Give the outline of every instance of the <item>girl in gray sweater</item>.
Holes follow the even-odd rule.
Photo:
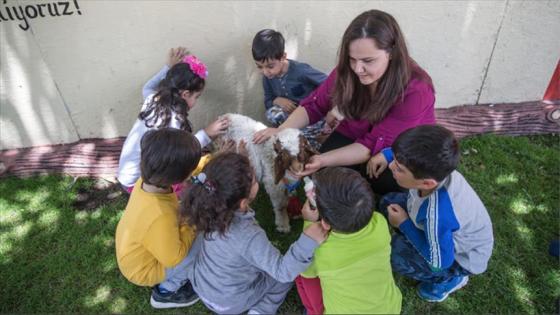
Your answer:
[[[327,238],[327,232],[318,224],[310,225],[290,247],[284,256],[269,241],[264,230],[256,223],[254,211],[249,206],[252,200],[256,197],[259,187],[249,161],[245,156],[234,153],[224,153],[212,159],[198,176],[193,177],[193,184],[187,189],[181,205],[181,211],[191,225],[195,227],[199,235],[189,255],[193,255],[189,276],[194,289],[208,308],[217,313],[239,314],[245,312],[271,314],[275,313],[283,301],[297,275],[306,270],[312,259],[315,248]]]

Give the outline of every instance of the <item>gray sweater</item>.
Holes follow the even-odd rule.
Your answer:
[[[284,256],[269,241],[264,230],[259,226],[254,217],[254,211],[250,209],[247,213],[236,212],[228,231],[224,236],[214,233],[211,240],[204,239],[200,235],[197,241],[199,248],[195,251],[189,277],[195,290],[205,304],[217,311],[222,313],[237,312],[249,309],[265,295],[272,285],[270,280],[284,283],[293,281],[299,273],[305,271],[311,262],[314,251],[318,244],[313,240],[302,233],[298,240],[292,244]]]

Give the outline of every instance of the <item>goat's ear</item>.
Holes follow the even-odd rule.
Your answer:
[[[305,137],[301,134],[299,136],[299,149],[297,158],[299,162],[304,163],[304,164],[308,162],[311,157],[311,156],[319,154],[319,152],[312,147]]]
[[[277,154],[274,160],[275,183],[277,185],[284,176],[286,171],[290,166],[291,164],[291,159],[289,154],[287,150],[283,149],[281,149]]]
[[[278,154],[279,154],[281,150],[282,152],[282,148],[283,149],[279,139],[278,139],[274,142],[273,147],[274,151]]]

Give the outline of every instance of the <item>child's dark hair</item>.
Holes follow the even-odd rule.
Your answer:
[[[205,80],[193,72],[188,64],[181,62],[171,67],[167,73],[166,77],[159,83],[158,90],[146,108],[140,113],[138,117],[145,122],[145,125],[150,128],[154,127],[159,128],[169,126],[173,111],[180,123],[180,128],[187,131],[192,132],[192,127],[188,119],[188,106],[185,100],[181,96],[181,92],[186,90],[192,92],[202,91],[205,85]]]
[[[370,186],[366,180],[356,171],[345,167],[328,167],[314,174],[313,179],[316,189],[316,201],[319,214],[326,223],[330,224],[333,230],[343,233],[353,233],[359,231],[369,223],[371,219],[375,202],[374,196]]]
[[[285,42],[284,38],[281,33],[271,29],[265,29],[258,32],[255,36],[252,43],[252,51],[253,59],[259,62],[263,62],[268,60],[281,59],[285,52]]]
[[[149,131],[141,138],[141,172],[142,178],[145,183],[161,187],[167,187],[184,181],[197,166],[201,156],[201,149],[200,144],[196,138],[188,132],[182,130],[170,128],[163,128]]]
[[[441,181],[457,168],[460,158],[459,144],[453,133],[449,130],[439,125],[422,125],[407,130],[400,134],[393,143],[392,148],[396,161],[408,168],[416,179],[423,179],[432,178],[439,182]]]
[[[196,227],[197,232],[203,232],[205,238],[209,238],[213,232],[217,232],[221,235],[225,234],[234,216],[234,212],[239,209],[241,199],[247,198],[250,194],[254,172],[247,157],[236,153],[228,152],[215,156],[204,168],[202,172],[205,177],[205,181],[195,180],[188,188],[184,190],[181,203],[181,216],[185,218],[190,225]],[[201,177],[200,173],[197,178]]]

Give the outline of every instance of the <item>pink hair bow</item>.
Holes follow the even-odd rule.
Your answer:
[[[196,56],[192,55],[188,55],[183,58],[182,62],[188,64],[191,70],[198,76],[203,79],[204,79],[208,76],[208,72],[206,67],[204,63],[197,58]]]

